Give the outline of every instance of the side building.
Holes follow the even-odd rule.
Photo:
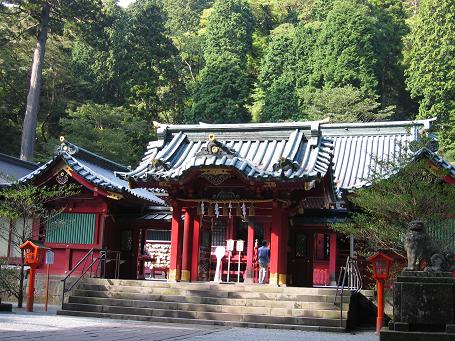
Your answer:
[[[142,269],[138,269],[138,263],[144,252],[147,231],[152,230],[155,234],[169,233],[169,213],[164,201],[154,191],[145,189],[129,189],[127,182],[115,176],[113,172],[126,172],[128,168],[111,161],[62,139],[61,144],[53,159],[18,180],[19,184],[32,184],[36,186],[65,186],[76,183],[81,191],[75,196],[59,199],[49,204],[49,208],[59,212],[46,222],[36,222],[33,227],[33,239],[40,240],[54,251],[54,262],[50,274],[63,275],[73,272],[77,274],[83,271],[84,265],[77,266],[89,252],[91,257],[83,262],[90,264],[91,259],[104,256],[105,262],[96,270],[110,277],[135,278],[143,276]]]

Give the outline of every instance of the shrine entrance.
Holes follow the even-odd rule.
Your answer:
[[[292,230],[291,235],[290,251],[288,254],[288,261],[289,266],[288,270],[289,276],[289,285],[294,286],[313,286],[313,233],[306,231],[298,231]]]
[[[264,224],[249,222],[245,221],[236,217],[206,217],[201,225],[199,252],[199,260],[197,281],[213,281],[216,269],[216,260],[215,251],[218,246],[226,247],[226,251],[225,256],[222,260],[221,277],[222,282],[245,282],[246,278],[246,271],[248,263],[248,246],[253,247],[253,275],[249,282],[257,283],[258,273],[258,265],[256,257],[258,245],[260,246],[263,240],[270,238],[270,233],[269,229],[264,229]],[[232,240],[232,251],[227,246],[228,240]],[[243,247],[241,251],[237,247],[243,243]]]
[[[345,243],[339,241],[338,236],[334,231],[330,230],[329,225],[299,225],[293,226],[290,230],[290,241],[288,247],[288,285],[295,286],[336,286],[338,263],[338,257],[348,255],[349,251],[349,245],[346,249]]]
[[[268,240],[271,253],[268,283],[272,285],[314,285],[312,269],[314,240],[321,240],[295,226],[290,226],[290,217],[303,214],[309,205],[317,204],[319,208],[329,208],[335,201],[332,167],[332,142],[321,137],[321,131],[318,121],[296,125],[280,124],[159,126],[158,141],[150,143],[142,164],[135,170],[122,175],[129,180],[131,188],[163,188],[168,194],[168,202],[172,209],[168,281],[212,281],[217,270],[215,251],[225,247],[220,272],[222,281],[236,282],[253,283],[257,280],[257,249],[263,240]]]

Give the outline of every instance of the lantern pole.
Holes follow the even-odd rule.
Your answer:
[[[30,269],[28,279],[28,287],[27,294],[26,311],[28,312],[33,312],[34,299],[35,283],[35,267],[30,265]]]
[[[384,291],[384,280],[378,279],[376,280],[377,292],[377,298],[378,302],[377,307],[377,313],[376,330],[376,334],[379,335],[380,331],[383,326],[384,322],[384,297],[383,293]]]
[[[377,295],[377,311],[376,330],[376,334],[379,335],[384,323],[384,284],[385,280],[389,278],[390,263],[394,260],[381,252],[380,252],[372,256],[367,259],[372,263],[373,267],[373,277],[376,281]]]

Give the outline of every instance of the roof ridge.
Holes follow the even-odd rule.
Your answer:
[[[348,127],[356,128],[385,127],[408,126],[423,125],[425,129],[430,129],[431,125],[437,118],[431,118],[427,119],[417,120],[385,121],[361,122],[348,122],[328,123],[324,122],[320,124],[322,129],[327,128],[341,128]]]
[[[166,131],[180,131],[184,132],[193,131],[202,131],[215,130],[228,132],[229,131],[245,131],[266,130],[279,130],[300,129],[304,128],[309,130],[313,130],[327,120],[318,120],[316,121],[284,122],[272,123],[260,123],[256,122],[248,123],[218,124],[208,124],[201,122],[198,124],[179,124],[175,125],[169,124],[162,124],[155,122],[153,127],[157,128],[158,137],[163,137]]]
[[[70,154],[66,152],[63,152],[81,167],[86,170],[90,172],[97,177],[114,186],[118,189],[121,190],[122,188],[118,187],[120,186],[114,183],[109,179],[95,171],[89,167],[80,163],[77,159]]]
[[[57,153],[65,152],[71,155],[79,154],[80,158],[85,160],[96,164],[97,160],[100,163],[99,166],[113,171],[129,171],[128,167],[95,153],[88,150],[68,141],[62,136],[60,138],[61,144],[57,148]],[[88,155],[88,159],[83,157]]]
[[[17,165],[23,166],[25,167],[29,166],[30,167],[34,167],[34,169],[38,168],[39,166],[39,164],[31,161],[21,160],[21,159],[7,154],[1,153],[0,154],[0,159],[5,159]]]

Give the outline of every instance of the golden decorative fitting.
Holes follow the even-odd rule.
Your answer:
[[[214,145],[212,146],[211,147],[210,153],[211,152],[213,154],[218,154],[220,150],[220,148],[218,146]]]
[[[64,142],[65,141],[65,137],[63,135],[59,137],[60,142]]]
[[[204,169],[200,172],[205,175],[205,174],[210,175],[229,175],[230,173],[230,171],[228,169],[224,168],[213,168],[209,169]]]
[[[210,141],[212,142],[216,140],[215,134],[212,133],[208,135],[209,142]]]

